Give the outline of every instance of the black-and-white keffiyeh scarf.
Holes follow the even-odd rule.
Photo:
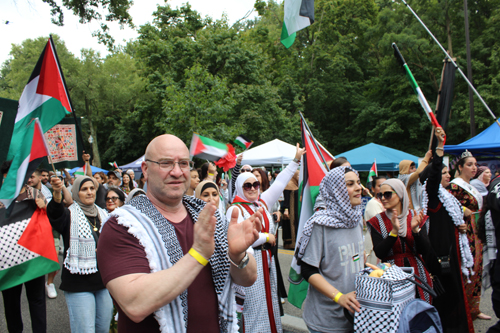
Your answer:
[[[298,244],[296,254],[299,260],[303,257],[312,233],[313,225],[317,224],[333,228],[342,229],[350,229],[358,226],[362,217],[362,210],[361,205],[352,206],[349,197],[345,180],[346,169],[352,170],[359,177],[358,172],[349,167],[337,167],[330,171],[323,179],[320,184],[320,193],[325,203],[325,209],[317,211],[308,220],[304,226],[303,232]]]
[[[421,207],[422,197],[421,192],[422,194],[422,184],[421,184],[419,179],[417,179],[410,187],[410,193],[413,206],[414,210],[418,213],[420,211]],[[411,175],[412,174],[399,174],[398,177],[404,184],[407,188]]]
[[[70,244],[64,263],[64,267],[68,269],[73,274],[79,274],[83,275],[97,273],[96,248],[96,241],[94,238],[90,225],[84,212],[81,208],[78,203],[75,202],[68,208],[70,212]],[[108,219],[108,213],[99,207],[95,205],[101,224]]]
[[[117,217],[117,223],[128,228],[128,232],[138,239],[140,243],[144,248],[152,273],[172,267],[176,263],[184,256],[182,249],[177,239],[175,228],[156,208],[145,195],[139,195],[131,200],[129,205],[122,206],[110,214]],[[220,332],[238,332],[238,327],[236,316],[236,305],[233,284],[230,274],[230,264],[227,255],[228,245],[227,238],[228,222],[220,217],[217,210],[215,214],[217,221],[215,235],[215,250],[209,261],[211,266],[214,285],[218,300]],[[160,326],[160,331],[172,333],[186,332],[188,316],[187,289],[176,298],[153,313]],[[182,202],[195,223],[198,219],[199,214],[205,205],[204,201],[185,195]]]
[[[483,262],[484,264],[482,281],[483,285],[483,291],[491,287],[490,275],[489,273],[493,263],[497,256],[497,249],[496,244],[495,229],[491,215],[491,211],[487,211],[484,217],[485,221],[486,244],[483,244]]]
[[[440,184],[438,192],[438,198],[448,213],[456,227],[465,223],[463,216],[462,206],[459,201]],[[474,274],[472,268],[474,264],[474,260],[471,253],[469,244],[466,233],[458,233],[461,261],[462,261],[461,268],[463,273],[467,278],[470,284],[469,276]],[[427,215],[428,201],[428,194],[426,190],[427,180],[424,184],[422,194],[422,208],[425,215]]]

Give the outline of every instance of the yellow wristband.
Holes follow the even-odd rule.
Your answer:
[[[269,240],[269,235],[270,234],[266,233],[266,241],[268,244]]]
[[[340,292],[339,292],[335,295],[333,300],[334,300],[337,304],[340,298],[343,294]]]
[[[389,234],[389,236],[394,237],[398,237],[398,235],[393,233],[392,230]]]
[[[465,214],[466,207],[462,206],[462,209]]]
[[[208,262],[208,260],[206,259],[193,248],[191,248],[188,253],[199,262],[202,266],[206,266]]]

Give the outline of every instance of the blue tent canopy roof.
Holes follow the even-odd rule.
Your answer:
[[[460,154],[466,149],[470,151],[474,154],[483,155],[498,155],[500,152],[500,126],[495,122],[483,131],[477,135],[470,139],[460,144],[456,145],[445,145],[444,148],[446,153],[453,154]]]
[[[94,175],[95,173],[99,172],[103,171],[106,175],[108,171],[91,165],[92,174]],[[72,175],[79,169],[83,167],[76,167],[74,168],[69,170],[68,172]]]
[[[369,171],[375,160],[376,162],[378,171],[398,171],[400,161],[405,160],[410,160],[418,164],[418,157],[404,152],[402,151],[387,147],[373,143],[368,144],[346,152],[334,155],[337,157],[343,156],[347,159],[354,169],[358,171]]]

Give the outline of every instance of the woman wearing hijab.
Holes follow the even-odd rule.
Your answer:
[[[139,195],[146,195],[146,192],[141,188],[134,188],[129,194],[125,200],[125,204],[129,204],[131,200],[135,197]]]
[[[423,263],[422,255],[427,258],[431,250],[431,248],[427,234],[427,227],[423,228],[428,218],[421,211],[419,215],[413,210],[409,210],[409,197],[405,186],[401,180],[397,179],[389,179],[382,183],[380,192],[377,195],[382,202],[386,211],[378,214],[367,222],[371,230],[371,234],[373,245],[373,249],[377,257],[383,262],[388,262],[396,265],[400,267],[414,267],[414,273],[425,281],[432,287],[432,282],[429,274]],[[420,288],[418,288],[418,296],[426,302],[431,303],[431,296]]]
[[[417,169],[414,162],[410,160],[404,160],[400,162],[399,167],[399,175],[398,177],[404,184],[409,197],[409,209],[415,209],[418,213],[421,208],[421,201],[422,185],[419,180],[419,175],[425,168],[429,163],[430,159],[432,156],[432,151],[428,151]]]
[[[431,163],[420,175],[420,180],[423,185],[423,209],[429,217],[429,231],[428,235],[432,249],[432,257],[426,259],[427,266],[432,274],[438,277],[444,289],[443,293],[433,301],[433,306],[438,310],[443,328],[444,333],[458,333],[475,332],[465,291],[465,285],[471,274],[470,270],[473,265],[473,261],[466,234],[467,226],[464,221],[462,208],[458,200],[443,187],[449,185],[449,176],[447,168],[442,162],[444,151],[444,139],[446,135],[442,128],[436,128],[435,133],[438,143]]]
[[[73,196],[74,203],[66,209],[62,201],[62,181],[54,176],[50,181],[54,191],[53,198],[47,207],[47,214],[53,228],[62,234],[64,243],[64,263],[62,272],[60,289],[64,291],[66,301],[69,313],[71,332],[85,332],[108,333],[112,316],[113,303],[109,293],[103,284],[97,265],[96,254],[96,246],[102,224],[108,219],[108,214],[94,203],[98,184],[94,179],[87,176],[80,176],[75,181],[71,191]]]
[[[194,196],[197,198],[202,200],[206,202],[211,202],[218,207],[219,205],[220,200],[220,196],[218,187],[215,183],[215,182],[209,180],[205,180],[205,181],[200,182],[195,191]]]
[[[491,179],[491,172],[489,168],[485,166],[478,166],[476,174],[470,182],[470,184],[474,186],[479,192],[484,198],[488,193],[487,187],[489,186]]]
[[[263,209],[262,229],[258,239],[252,246],[258,269],[256,282],[250,287],[245,287],[245,302],[243,312],[245,332],[282,332],[280,312],[277,290],[277,278],[276,267],[271,256],[271,247],[276,244],[275,234],[275,225],[269,210],[278,199],[287,184],[298,168],[301,157],[306,151],[298,146],[294,160],[279,175],[267,191],[260,193],[260,184],[255,175],[250,172],[241,173],[237,178],[235,187],[236,195],[232,205],[226,213],[226,218],[231,218],[233,209],[238,211],[238,222],[245,220],[259,209]]]
[[[479,214],[474,214],[479,212],[483,205],[483,198],[477,189],[470,184],[470,180],[474,177],[477,171],[477,164],[476,160],[470,152],[466,150],[461,156],[460,160],[457,163],[458,178],[453,179],[448,189],[453,196],[459,200],[464,212],[464,220],[467,225],[467,236],[471,252],[474,259],[473,275],[470,278],[471,283],[467,283],[465,287],[472,320],[479,319],[489,320],[492,318],[482,313],[479,308],[482,285],[483,261],[483,245],[478,235],[476,220]]]
[[[345,318],[344,308],[351,312],[360,311],[360,305],[356,299],[354,282],[355,276],[363,267],[363,258],[364,246],[362,232],[361,188],[358,173],[349,167],[341,166],[332,170],[325,176],[320,185],[320,192],[324,200],[325,208],[317,211],[305,224],[302,235],[298,242],[296,258],[301,267],[301,274],[309,283],[309,288],[304,304],[303,318],[311,332],[352,332],[354,326]]]

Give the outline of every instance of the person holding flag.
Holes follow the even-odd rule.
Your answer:
[[[311,332],[349,332],[353,331],[353,326],[346,318],[344,314],[344,308],[353,313],[360,310],[360,305],[356,299],[354,282],[356,273],[363,268],[363,254],[364,248],[362,232],[361,187],[358,173],[350,167],[343,166],[334,168],[324,177],[320,184],[320,192],[325,204],[325,209],[318,210],[304,225],[303,231],[296,248],[299,263],[301,267],[301,273],[305,280],[310,283],[304,305],[303,319]],[[345,247],[354,250],[347,255],[347,251],[341,251]]]
[[[277,291],[277,275],[270,248],[276,244],[274,220],[269,210],[275,203],[298,168],[301,157],[306,151],[297,144],[297,148],[294,160],[282,171],[268,190],[260,193],[260,183],[252,172],[241,173],[236,180],[236,196],[226,214],[226,218],[230,219],[235,210],[238,214],[238,223],[242,222],[258,210],[263,209],[262,229],[257,240],[252,245],[257,266],[257,280],[252,286],[244,288],[245,294],[245,300],[243,308],[243,316],[245,332],[282,332],[279,303]]]

